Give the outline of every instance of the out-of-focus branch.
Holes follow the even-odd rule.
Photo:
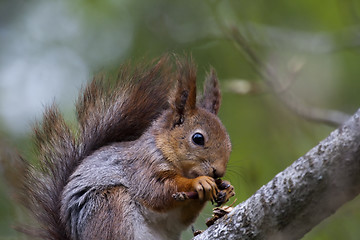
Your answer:
[[[237,48],[242,51],[254,69],[264,81],[270,90],[288,109],[304,119],[327,124],[335,127],[339,126],[349,119],[350,115],[336,110],[323,109],[310,106],[306,104],[289,90],[288,86],[284,86],[282,83],[281,78],[275,69],[267,62],[265,63],[249,42],[249,36],[246,38],[239,28],[234,26],[228,27],[217,13],[216,4],[209,4],[210,7],[213,12],[213,15],[220,29],[225,37],[234,43]],[[291,84],[293,79],[287,79],[287,83]],[[235,88],[235,92],[242,93],[242,88],[237,92]],[[232,82],[232,86],[237,85]],[[254,33],[250,31],[252,36]],[[292,72],[289,76],[294,74]],[[249,90],[249,92],[255,92],[253,91]],[[251,38],[255,38],[253,35]],[[360,39],[359,44],[360,46]]]
[[[308,120],[324,123],[335,126],[338,126],[344,123],[350,116],[346,114],[339,111],[333,110],[329,110],[317,108],[306,105],[303,101],[298,98],[291,92],[282,90],[280,78],[276,72],[270,64],[266,64],[263,62],[255,51],[248,43],[237,28],[233,27],[231,33],[232,37],[236,44],[240,47],[250,60],[255,67],[262,78],[266,83],[268,87],[272,90],[281,102],[289,109],[298,115]]]
[[[337,127],[346,121],[350,116],[346,114],[339,111],[334,110],[330,110],[318,108],[307,105],[300,99],[294,95],[291,91],[285,90],[281,83],[280,77],[269,63],[264,63],[256,52],[247,41],[245,37],[241,33],[238,28],[232,26],[231,31],[225,31],[228,37],[232,37],[231,38],[239,49],[241,49],[256,71],[261,77],[265,82],[268,87],[283,104],[290,110],[301,117],[309,120],[323,123]]]

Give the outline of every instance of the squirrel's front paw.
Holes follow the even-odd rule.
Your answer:
[[[172,195],[172,196],[175,200],[179,201],[183,201],[187,199],[189,199],[189,198],[188,194],[190,193],[182,192],[178,192]]]
[[[217,194],[215,201],[217,205],[218,206],[219,206],[227,202],[229,199],[230,198],[235,195],[234,188],[230,183],[230,182],[219,179],[218,178],[215,182],[217,186],[220,191]]]
[[[218,192],[219,192],[218,187],[215,181],[212,177],[206,176],[201,176],[196,178],[195,178],[193,182],[193,187],[198,194],[198,197],[200,201],[212,200],[210,201],[212,201],[216,199]]]

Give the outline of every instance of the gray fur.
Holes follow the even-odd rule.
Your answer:
[[[138,141],[114,143],[100,149],[84,159],[82,163],[71,176],[63,192],[61,207],[61,212],[62,220],[66,225],[66,229],[71,235],[71,239],[79,240],[84,239],[84,234],[89,231],[96,231],[92,229],[86,229],[95,211],[99,211],[103,199],[99,200],[102,191],[121,186],[132,200],[128,203],[124,203],[124,207],[131,211],[139,211],[129,206],[142,205],[137,200],[158,197],[155,195],[152,196],[148,189],[161,188],[163,183],[157,180],[155,175],[149,176],[153,173],[169,170],[171,169],[169,165],[163,158],[159,150],[156,149],[154,136],[146,132]],[[125,219],[113,219],[113,221],[120,221],[122,225],[126,222],[133,223],[137,219],[131,219],[131,215],[127,215]],[[154,169],[150,174],[147,169]],[[149,218],[144,221],[151,221]]]

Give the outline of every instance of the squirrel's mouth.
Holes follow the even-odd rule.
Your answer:
[[[191,178],[192,179],[196,178],[200,176],[208,176],[214,178],[215,178],[214,171],[200,171],[196,169],[192,169],[194,170],[189,171],[186,175],[187,178]]]
[[[190,164],[189,164],[186,166],[183,165],[182,167],[183,171],[183,176],[188,178],[192,179],[196,178],[200,176],[207,176],[211,177],[215,179],[221,177],[219,173],[221,172],[217,171],[215,167],[211,165],[208,161],[203,161],[200,165]]]

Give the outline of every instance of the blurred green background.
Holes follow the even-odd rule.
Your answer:
[[[310,106],[328,109],[335,109],[352,115],[360,106],[360,0],[299,1],[267,0],[246,1],[240,0],[205,1],[175,0],[90,0],[86,1],[54,0],[32,1],[16,0],[0,0],[0,134],[3,145],[16,147],[20,153],[30,159],[35,157],[31,140],[31,125],[40,117],[44,107],[56,101],[69,121],[74,119],[74,104],[78,90],[97,72],[116,69],[122,62],[152,59],[167,52],[180,54],[191,53],[198,66],[199,87],[210,65],[216,68],[223,91],[223,101],[220,116],[232,139],[233,149],[226,177],[235,186],[237,203],[244,201],[281,171],[327,136],[335,128],[319,123],[309,122],[289,111],[269,90],[263,87],[263,82],[241,51],[223,34],[224,26],[234,26],[240,29],[265,62],[271,63],[276,71],[286,79],[286,70],[295,64],[299,70],[287,90],[292,92]],[[360,239],[360,199],[357,198],[343,207],[306,235],[303,239]],[[11,226],[26,218],[20,208],[15,205],[11,192],[3,178],[4,172],[0,165],[0,239],[23,239]],[[233,92],[228,82],[240,79],[251,86],[262,86],[261,91],[252,91],[248,94],[238,94]],[[205,219],[211,216],[211,206],[208,206],[195,223],[195,229],[205,229]],[[190,229],[182,238],[191,239]]]

